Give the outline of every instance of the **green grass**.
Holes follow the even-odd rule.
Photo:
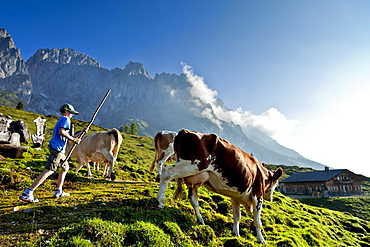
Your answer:
[[[3,90],[1,90],[0,93],[0,104],[6,106],[10,107],[14,107],[15,108],[20,100],[14,93]]]
[[[52,195],[56,184],[56,175],[49,178],[35,192],[36,198],[40,199],[40,203],[30,204],[22,202],[18,198],[23,189],[27,188],[42,171],[48,153],[45,147],[41,150],[32,149],[19,159],[9,159],[0,162],[0,216],[0,246],[234,246],[263,246],[257,242],[251,214],[242,209],[242,218],[240,222],[240,239],[232,235],[232,216],[231,203],[229,198],[200,189],[199,197],[200,209],[206,225],[198,225],[192,208],[188,200],[176,201],[172,199],[175,183],[171,182],[166,193],[165,209],[158,209],[156,199],[159,184],[155,181],[156,174],[148,171],[154,155],[153,138],[123,134],[123,142],[118,157],[118,164],[115,168],[117,178],[114,182],[102,179],[102,171],[93,171],[93,179],[86,179],[86,168],[81,169],[78,175],[74,175],[76,163],[71,159],[71,169],[68,174],[64,188],[67,192],[72,193],[70,197],[54,199]],[[319,199],[305,202],[289,198],[280,193],[275,193],[273,202],[265,202],[262,213],[263,234],[269,246],[369,246],[370,241],[369,198],[339,198]],[[23,119],[32,133],[33,120],[40,115],[0,106],[0,112],[13,116],[14,120]],[[50,132],[58,116],[40,116],[47,119],[47,127]],[[76,129],[84,127],[86,123],[73,120],[76,125]],[[106,129],[94,125],[89,133]]]
[[[304,198],[298,199],[302,202],[310,205],[319,207],[323,207],[343,212],[347,212],[357,217],[364,219],[370,219],[370,197],[332,197],[327,199],[323,198]]]

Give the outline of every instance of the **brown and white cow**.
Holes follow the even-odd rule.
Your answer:
[[[175,138],[174,145],[177,161],[175,165],[164,167],[160,179],[160,186],[157,199],[159,203],[159,208],[164,208],[164,200],[166,188],[171,180],[184,178],[189,187],[189,195],[199,223],[205,224],[199,212],[197,190],[202,184],[211,191],[230,197],[232,202],[234,221],[233,231],[236,236],[239,236],[240,204],[242,204],[249,212],[253,212],[254,224],[256,228],[258,242],[266,243],[261,232],[262,223],[260,217],[263,203],[263,199],[272,201],[272,195],[278,183],[278,179],[282,176],[283,171],[280,167],[275,171],[270,171],[254,157],[244,152],[226,140],[219,137],[215,134],[202,134],[198,132],[187,130],[181,130]]]
[[[174,139],[177,134],[176,132],[170,131],[160,131],[162,132],[158,132],[154,138],[155,150],[155,156],[150,168],[150,172],[154,170],[155,163],[157,165],[159,177],[161,175],[164,164],[170,157],[170,159],[174,158],[174,152],[173,145]]]
[[[83,136],[80,143],[76,146],[71,155],[72,157],[76,158],[76,160],[79,164],[76,169],[76,175],[83,165],[86,165],[88,170],[88,177],[92,176],[90,167],[89,162],[103,163],[107,163],[110,167],[108,177],[112,178],[114,163],[116,160],[120,146],[122,142],[122,135],[117,129],[113,128],[113,129],[107,131],[99,132],[94,133]],[[66,149],[66,153],[68,153],[74,143],[68,141]]]

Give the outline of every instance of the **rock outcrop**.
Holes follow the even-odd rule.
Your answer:
[[[16,94],[25,103],[29,103],[30,97],[32,90],[32,85],[26,64],[22,57],[19,49],[15,45],[11,37],[4,28],[0,28],[0,88],[9,92]]]

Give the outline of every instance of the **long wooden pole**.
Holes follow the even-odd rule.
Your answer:
[[[104,103],[109,94],[110,94],[111,90],[112,89],[109,89],[101,102],[98,107],[95,111],[90,121],[86,127],[83,131],[83,133],[77,138],[80,139],[86,134],[86,129],[88,129],[92,124],[95,119],[96,116],[98,112]],[[71,157],[72,153],[74,150],[77,144],[75,143],[74,143],[68,154],[62,164],[62,165]]]

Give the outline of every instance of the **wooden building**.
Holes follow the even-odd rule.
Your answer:
[[[324,192],[330,196],[338,196],[355,195],[359,195],[363,194],[362,186],[362,182],[366,180],[361,176],[354,173],[346,169],[340,169],[330,170],[327,166],[324,171],[300,172],[296,173],[285,179],[280,182],[280,189],[282,193],[289,194],[316,195],[322,195]]]

